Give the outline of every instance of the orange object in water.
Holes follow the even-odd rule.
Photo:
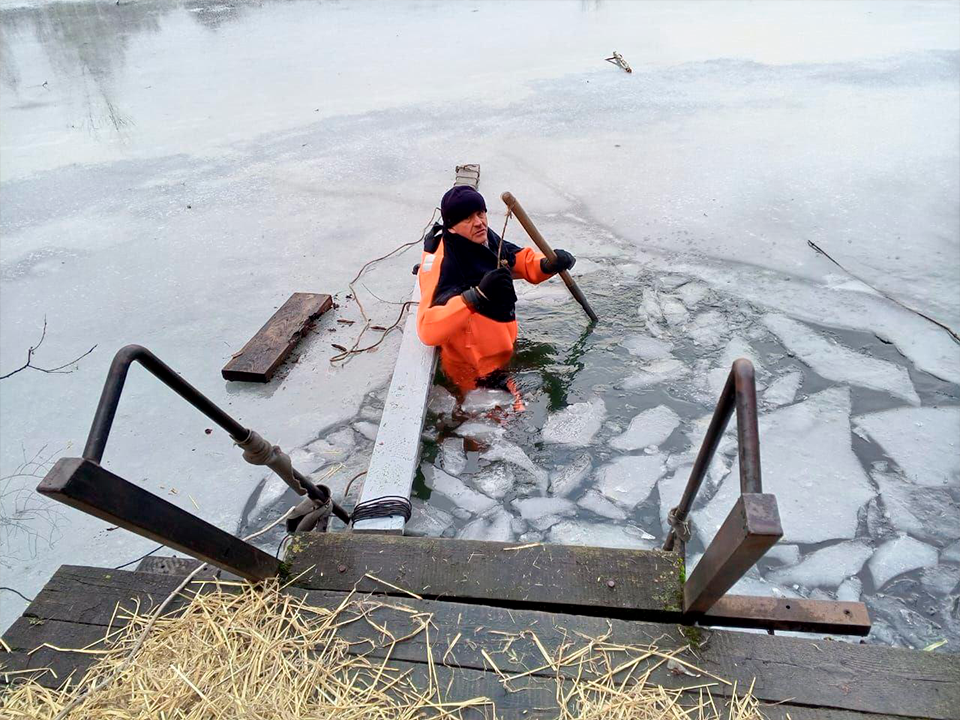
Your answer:
[[[431,305],[439,279],[444,255],[444,244],[442,240],[435,253],[423,252],[418,273],[421,292],[417,318],[418,334],[423,344],[440,347],[440,360],[444,373],[464,392],[475,389],[479,379],[506,366],[512,355],[517,334],[517,321],[499,322],[476,312],[459,295],[450,299],[443,305]],[[552,276],[541,271],[540,261],[544,256],[527,247],[517,251],[513,272],[515,278],[521,278],[536,285]]]

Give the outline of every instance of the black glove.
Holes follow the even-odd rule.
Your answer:
[[[556,258],[554,262],[550,262],[546,257],[542,258],[540,262],[541,270],[547,274],[555,274],[570,269],[575,265],[576,259],[572,254],[562,249],[557,249],[555,252]]]
[[[469,289],[463,293],[464,300],[476,311],[492,319],[504,322],[515,319],[515,305],[517,297],[514,289],[511,269],[502,267],[486,273],[480,281],[477,287]]]

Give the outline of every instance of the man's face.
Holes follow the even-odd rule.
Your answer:
[[[476,243],[481,244],[487,241],[487,213],[479,210],[450,228],[451,231]]]

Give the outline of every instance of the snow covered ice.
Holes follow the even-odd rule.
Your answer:
[[[930,567],[938,563],[938,552],[935,548],[904,534],[881,545],[868,563],[868,568],[875,587],[880,590],[892,579],[902,574],[918,568]]]
[[[781,585],[790,585],[797,584],[810,588],[820,587],[829,588],[836,588],[846,579],[857,575],[866,561],[874,553],[869,543],[862,541],[851,541],[834,544],[810,553],[797,565],[772,572],[766,578]]]

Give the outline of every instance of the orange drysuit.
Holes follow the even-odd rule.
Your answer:
[[[477,387],[477,380],[507,365],[513,352],[517,331],[517,321],[499,322],[476,312],[458,294],[441,305],[433,305],[434,292],[438,283],[444,256],[444,242],[440,241],[435,253],[424,251],[418,273],[421,295],[417,318],[418,335],[425,345],[440,346],[440,358],[444,373],[464,392]],[[537,284],[552,276],[541,271],[540,261],[544,256],[527,247],[516,251],[512,276]]]

